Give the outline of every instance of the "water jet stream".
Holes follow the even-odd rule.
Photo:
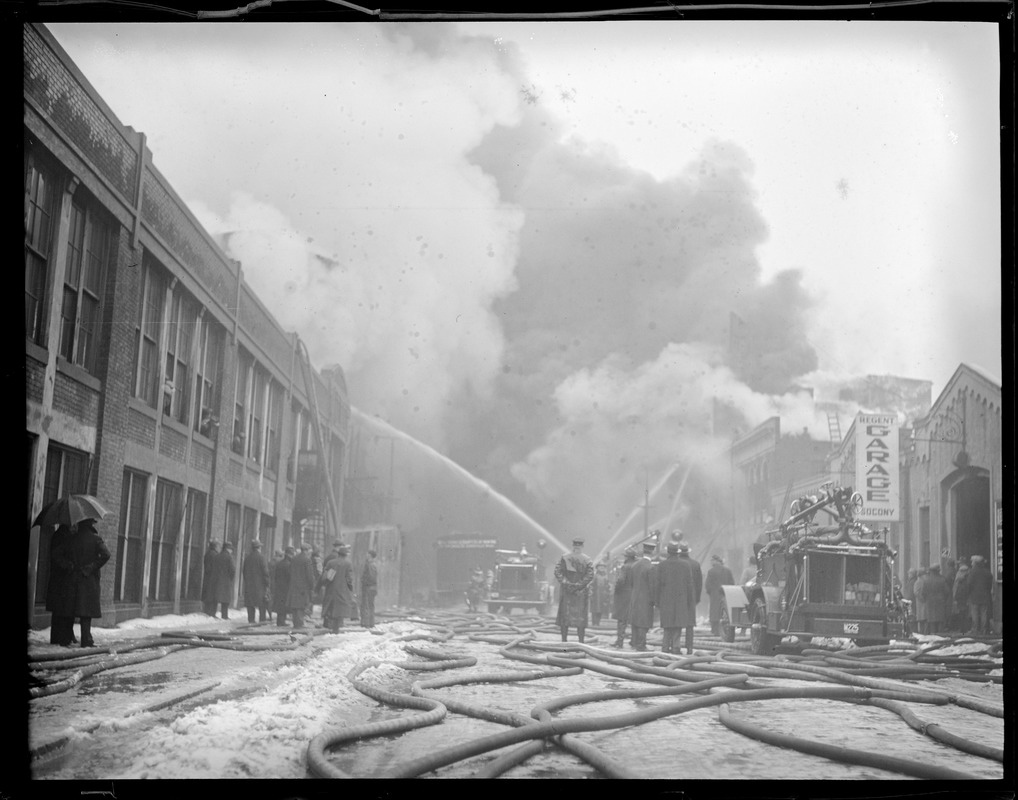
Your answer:
[[[637,505],[616,531],[602,547],[595,560],[595,562],[600,560],[623,531],[634,518],[642,507]],[[679,467],[680,463],[674,463],[664,474],[660,479],[648,493],[648,499],[656,494]]]
[[[471,482],[475,486],[495,499],[507,510],[526,522],[564,553],[569,553],[572,549],[564,544],[507,498],[492,488],[489,484],[477,477],[448,457],[426,444],[377,417],[371,416],[351,406],[351,414],[364,422],[375,426],[411,444],[449,468],[455,473]]]

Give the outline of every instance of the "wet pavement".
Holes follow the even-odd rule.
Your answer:
[[[89,677],[67,692],[30,701],[29,744],[34,751],[33,777],[43,779],[226,778],[309,778],[306,753],[309,740],[323,731],[422,713],[385,706],[355,690],[346,676],[353,667],[370,659],[388,663],[365,670],[357,679],[388,690],[406,692],[412,682],[495,671],[532,670],[536,666],[504,657],[494,643],[468,640],[462,632],[448,642],[399,641],[399,636],[435,634],[436,629],[410,621],[386,621],[371,632],[354,626],[337,635],[319,635],[296,649],[247,652],[196,647],[179,650],[151,661],[118,668]],[[908,780],[899,773],[833,761],[752,740],[721,725],[717,707],[695,710],[630,727],[573,734],[646,778],[698,780],[735,779]],[[980,779],[1002,779],[1002,763],[961,752],[912,729],[892,711],[817,698],[730,703],[732,715],[777,731],[822,742],[950,766]],[[503,725],[450,713],[441,724],[357,742],[332,752],[328,761],[353,778],[381,778],[416,758],[507,729]],[[650,685],[587,670],[579,674],[521,682],[470,684],[425,690],[429,696],[529,716],[534,705],[567,695]],[[908,704],[924,720],[989,746],[1003,747],[1004,721],[963,707]],[[551,747],[504,774],[506,778],[599,777],[598,771],[573,755]],[[671,697],[647,697],[573,706],[555,713],[561,719],[604,717],[675,702]],[[477,665],[450,671],[408,671],[389,663],[408,660],[405,644],[441,652],[447,658],[476,657]],[[1002,684],[946,679],[922,684],[1002,703]],[[469,778],[508,747],[429,772],[425,777]],[[294,646],[289,634],[263,630],[257,645]],[[613,635],[588,635],[587,644],[615,655]],[[698,641],[710,653],[717,643],[708,631],[697,629]],[[769,686],[817,685],[783,679],[764,679]],[[560,637],[543,629],[537,640],[554,644]],[[746,651],[742,638],[733,645]]]

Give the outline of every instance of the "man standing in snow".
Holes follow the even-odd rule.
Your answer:
[[[375,624],[374,617],[374,605],[377,592],[378,576],[378,566],[375,560],[377,555],[376,550],[371,549],[367,550],[367,558],[362,569],[360,585],[360,624],[366,628],[373,628]]]
[[[276,626],[285,626],[289,608],[289,590],[291,565],[296,552],[294,547],[287,545],[283,558],[274,565],[272,573],[272,586],[273,610],[276,614]]]
[[[259,615],[258,622],[265,622],[268,616],[267,597],[270,579],[268,565],[261,551],[261,542],[256,539],[251,542],[251,550],[245,557],[242,570],[243,574],[245,603],[249,623],[255,623],[255,612],[257,608]]]
[[[647,651],[646,640],[648,629],[653,626],[654,616],[654,604],[656,572],[651,559],[656,549],[656,544],[651,541],[643,542],[643,553],[641,558],[637,560],[632,569],[633,588],[631,597],[629,621],[632,626],[631,645],[636,651]]]
[[[572,552],[562,555],[555,567],[554,574],[561,587],[557,618],[563,641],[567,641],[568,628],[574,625],[577,629],[579,643],[583,643],[589,610],[589,588],[594,579],[594,568],[592,559],[582,552],[584,542],[583,538],[573,538],[572,543]]]
[[[295,630],[304,628],[304,616],[315,588],[316,580],[311,558],[311,544],[303,542],[299,553],[292,561],[290,567],[290,578],[287,605],[293,617],[293,626]]]
[[[215,566],[217,557],[219,553],[219,543],[215,540],[210,540],[204,557],[202,583],[202,600],[204,613],[211,617],[215,617],[216,611],[215,588]]]
[[[734,578],[730,570],[724,565],[722,557],[716,554],[712,558],[712,565],[706,577],[705,586],[710,602],[709,617],[712,634],[719,634],[721,613],[724,602],[724,596],[722,586],[734,584]]]
[[[214,572],[215,577],[214,596],[214,601],[220,605],[222,619],[227,621],[229,607],[233,600],[233,593],[236,567],[233,555],[233,546],[231,542],[227,541],[223,544],[222,551],[216,556]]]

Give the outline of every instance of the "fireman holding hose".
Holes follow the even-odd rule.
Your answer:
[[[568,630],[570,626],[576,626],[579,640],[583,644],[589,609],[589,590],[595,576],[595,572],[592,559],[582,551],[584,539],[575,537],[572,541],[572,552],[562,556],[556,565],[554,573],[561,586],[560,597],[557,616],[557,621],[560,628],[563,642],[567,641]]]

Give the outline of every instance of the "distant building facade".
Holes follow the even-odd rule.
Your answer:
[[[94,493],[110,511],[98,528],[113,556],[102,572],[103,625],[132,617],[200,610],[202,556],[210,539],[233,541],[238,567],[235,594],[242,592],[239,568],[251,540],[260,539],[267,554],[295,540],[304,516],[327,513],[328,487],[340,505],[350,408],[341,370],[317,375],[306,363],[297,336],[282,329],[245,282],[240,264],[226,257],[153,164],[144,136],[121,123],[43,25],[24,25],[24,117],[26,392],[28,499],[28,621],[37,627],[50,624],[44,608],[52,530],[30,526],[42,506],[70,491]],[[312,422],[317,412],[323,422],[318,432]]]

